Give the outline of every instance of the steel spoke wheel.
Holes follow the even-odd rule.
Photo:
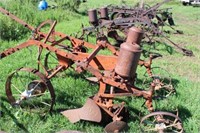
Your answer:
[[[152,82],[155,83],[156,87],[155,85],[155,96],[159,95],[159,96],[163,97],[167,97],[176,92],[175,91],[175,90],[172,84],[171,78],[169,73],[164,69],[159,67],[155,67],[151,69],[152,74],[150,75],[146,73],[144,75],[145,79],[144,77],[143,84],[143,88],[148,89],[150,85]]]
[[[45,70],[49,73],[47,74],[51,74],[54,70],[55,68],[56,70],[56,68],[59,64],[58,58],[57,57],[55,53],[49,52],[47,53],[46,53],[44,61],[44,66]]]
[[[55,96],[52,84],[51,83],[44,75],[35,69],[27,68],[20,68],[15,71],[8,76],[6,83],[6,94],[9,101],[11,105],[15,107],[19,107],[24,110],[32,112],[36,112],[39,113],[44,114],[49,111],[51,111],[55,100]]]
[[[157,132],[162,133],[166,132],[175,133],[181,133],[183,132],[183,128],[181,119],[177,116],[171,113],[167,112],[153,112],[148,115],[144,116],[141,120],[140,125],[140,129],[141,127],[142,132]]]

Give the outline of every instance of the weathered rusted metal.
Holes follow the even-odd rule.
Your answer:
[[[110,123],[104,128],[106,129],[104,129],[106,133],[116,133],[121,132],[127,128],[129,126],[125,123],[127,122],[119,121],[114,121]]]
[[[12,48],[7,49],[0,53],[0,60],[22,49],[32,46],[39,48],[37,61],[39,68],[41,65],[44,70],[46,68],[42,65],[40,56],[44,50],[44,49],[55,54],[58,61],[58,64],[56,68],[52,70],[50,74],[46,70],[46,75],[40,74],[39,69],[20,69],[16,71],[24,70],[32,73],[40,77],[42,83],[34,81],[30,84],[37,83],[42,86],[46,85],[49,90],[51,94],[51,108],[52,108],[55,98],[54,90],[52,86],[49,81],[52,78],[59,72],[73,67],[76,72],[81,73],[85,71],[90,73],[97,78],[99,84],[99,88],[98,92],[94,96],[89,98],[86,103],[82,108],[78,109],[70,110],[62,112],[65,116],[67,116],[71,122],[76,122],[80,120],[80,119],[85,120],[100,122],[103,117],[103,114],[107,114],[114,122],[108,125],[109,129],[118,122],[123,123],[115,130],[121,130],[121,127],[124,127],[123,119],[126,117],[127,113],[123,113],[125,107],[123,102],[115,104],[114,101],[115,97],[126,96],[134,96],[141,97],[145,99],[145,104],[147,108],[150,112],[154,111],[152,101],[154,92],[156,84],[152,82],[149,90],[143,90],[135,86],[134,81],[134,76],[136,72],[137,65],[143,65],[148,68],[150,65],[139,59],[141,51],[139,45],[141,39],[142,33],[135,29],[126,36],[130,42],[125,42],[124,45],[121,45],[120,53],[115,49],[111,46],[105,38],[98,38],[97,44],[95,45],[54,30],[56,23],[57,22],[53,22],[48,33],[44,33],[39,30],[34,30],[34,34],[32,38],[23,43],[16,46]],[[98,54],[103,48],[108,48],[114,55],[110,55],[112,56]],[[9,100],[13,103],[16,100],[12,98],[12,94],[9,89],[6,89],[6,93]],[[91,16],[90,22],[94,23],[98,22],[97,21],[94,9],[90,15]],[[90,53],[81,51],[83,47],[89,48],[93,51]],[[122,69],[126,69],[127,65],[122,59],[127,58],[129,63],[127,71]],[[9,88],[9,85],[12,74],[8,78],[6,87]],[[68,40],[70,46],[68,47],[63,44],[65,40]],[[134,38],[128,36],[136,35],[137,36]],[[11,18],[16,19],[16,17],[11,16]],[[123,73],[119,73],[125,71],[125,76]],[[41,93],[45,90],[41,89]],[[35,87],[31,89],[35,90]]]
[[[138,66],[138,62],[140,58],[141,53],[142,51],[139,45],[135,44],[134,45],[130,43],[126,42],[124,43],[120,46],[120,51],[116,65],[115,70],[116,73],[123,77],[131,78],[132,76],[132,79],[135,75],[137,66]]]
[[[193,52],[184,48],[181,47],[177,44],[172,41],[168,38],[166,36],[162,30],[165,25],[176,31],[178,33],[182,33],[178,30],[176,30],[170,25],[174,25],[174,22],[172,18],[171,13],[168,12],[168,9],[159,9],[159,7],[165,3],[171,1],[169,0],[164,0],[164,1],[155,5],[151,7],[145,8],[147,7],[139,8],[140,7],[128,8],[122,7],[122,8],[114,6],[109,6],[108,8],[110,16],[110,20],[106,19],[102,19],[106,17],[100,17],[98,24],[96,22],[94,27],[91,27],[83,28],[83,34],[89,35],[92,32],[96,32],[97,36],[100,35],[102,36],[102,34],[108,37],[110,37],[114,39],[119,43],[117,44],[121,44],[121,42],[124,42],[125,38],[119,36],[117,32],[117,30],[123,31],[122,32],[126,35],[127,33],[129,28],[133,26],[138,25],[145,31],[145,37],[147,41],[147,43],[151,43],[156,41],[158,40],[154,40],[155,35],[156,36],[163,37],[171,43],[176,49],[184,54],[184,55],[189,56],[193,56]],[[99,32],[105,29],[108,34],[107,35],[103,34],[106,32]],[[100,8],[99,12],[105,12],[105,10],[103,11],[101,10],[106,8]],[[169,24],[166,24],[165,20],[169,20]],[[153,20],[157,19],[157,23]],[[104,14],[106,13],[101,13]],[[97,18],[99,17],[94,17]]]
[[[19,106],[22,101],[33,97],[36,96],[41,96],[43,95],[45,91],[49,91],[50,95],[51,95],[51,99],[48,100],[50,100],[49,111],[51,111],[55,102],[55,93],[52,85],[49,79],[43,74],[38,71],[38,70],[30,68],[20,68],[9,75],[6,82],[6,88],[5,86],[6,92],[6,93],[8,100],[12,106]],[[17,99],[17,96],[14,95],[13,92],[12,88],[17,89],[18,86],[12,84],[12,79],[15,74],[20,75],[18,74],[21,70],[22,71],[26,72],[31,73],[39,78],[39,80],[33,80],[25,85],[28,85],[23,87],[24,91],[20,93],[21,97]],[[18,89],[20,89],[19,87]]]
[[[84,120],[96,122],[100,122],[101,121],[103,116],[102,117],[101,111],[97,104],[95,103],[93,99],[90,98],[89,97],[83,107],[78,109],[68,110],[61,112],[63,115],[69,119],[71,123],[74,123],[80,121],[81,119]]]
[[[128,36],[127,37],[126,42],[133,44],[136,44],[134,43],[139,44],[140,44],[143,37],[144,31],[142,29],[134,27],[131,27],[128,32]]]
[[[1,7],[0,8],[0,12],[1,12],[6,15],[10,17],[16,21],[21,24],[25,27],[33,31],[34,29],[34,27],[33,27],[22,20],[18,18],[14,15],[9,12]]]
[[[103,7],[99,9],[100,13],[100,18],[105,19],[109,19],[108,12],[108,8],[107,7]]]
[[[180,118],[178,116],[168,112],[158,111],[159,112],[154,112],[147,115],[142,118],[141,121],[140,125],[142,132],[151,132],[152,130],[156,132],[175,132],[182,133],[184,132],[182,122]],[[143,128],[148,125],[149,125],[147,129]]]
[[[135,28],[130,28],[127,39],[125,43],[121,44],[120,49],[119,55],[118,58],[116,65],[115,70],[116,73],[123,77],[129,78],[133,78],[134,77],[136,72],[136,68],[137,68],[140,57],[142,51],[139,45],[141,40],[143,36],[143,31],[139,29]]]
[[[97,11],[96,9],[90,9],[89,11],[88,9],[89,22],[94,25],[97,25],[98,24]]]

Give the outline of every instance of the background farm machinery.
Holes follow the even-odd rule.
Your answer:
[[[145,31],[144,40],[143,39],[144,44],[152,45],[156,42],[165,43],[159,41],[159,38],[163,38],[170,43],[179,51],[185,55],[188,56],[193,56],[193,52],[182,47],[175,43],[167,37],[165,32],[163,29],[164,26],[167,26],[171,28],[175,33],[182,34],[182,31],[177,30],[173,27],[171,26],[175,25],[172,17],[172,13],[168,11],[169,9],[170,8],[164,9],[159,9],[160,6],[165,3],[169,1],[170,0],[166,0],[153,6],[152,7],[148,6],[130,8],[111,6],[103,7],[97,10],[96,9],[92,9],[88,11],[89,21],[92,26],[90,27],[83,27],[83,32],[80,38],[83,38],[85,34],[87,36],[95,32],[97,37],[101,36],[108,37],[113,39],[117,42],[116,46],[119,46],[126,38],[127,32],[128,34],[128,29],[132,26],[139,27]],[[97,14],[100,14],[99,19]]]
[[[198,6],[200,5],[200,1],[198,0],[181,0],[182,4],[185,6],[189,5]]]
[[[141,123],[141,129],[144,131],[156,131],[160,132],[167,131],[174,131],[183,132],[182,122],[178,116],[167,112],[154,112],[155,110],[152,103],[154,93],[158,84],[162,84],[159,78],[154,80],[151,83],[148,90],[144,90],[135,86],[136,72],[138,64],[143,65],[147,68],[147,72],[151,78],[152,77],[151,64],[152,57],[150,57],[150,62],[146,62],[139,59],[142,52],[140,45],[144,33],[143,30],[134,27],[130,28],[125,41],[121,45],[119,50],[118,50],[107,42],[104,38],[99,38],[96,45],[87,42],[65,34],[55,31],[56,21],[46,21],[42,23],[36,29],[16,17],[4,9],[0,8],[0,11],[28,28],[33,32],[33,36],[25,42],[14,47],[6,50],[0,53],[0,60],[16,52],[28,47],[33,46],[38,47],[38,52],[37,61],[38,65],[37,69],[27,68],[19,68],[8,76],[6,83],[6,94],[9,101],[13,106],[19,106],[27,110],[34,111],[39,108],[41,112],[48,110],[52,111],[55,100],[55,91],[51,83],[50,79],[60,72],[68,69],[72,69],[78,73],[82,73],[86,71],[95,76],[99,85],[99,89],[97,93],[87,99],[86,103],[82,108],[78,109],[68,110],[61,112],[64,116],[66,116],[73,124],[81,119],[96,122],[110,122],[105,128],[105,132],[115,132],[120,131],[127,126],[126,121],[128,114],[124,102],[116,103],[114,101],[116,97],[129,96],[135,96],[145,98],[145,104],[150,113],[150,114],[142,118]],[[45,49],[46,50],[55,54],[58,61],[58,63],[55,68],[49,68],[48,59],[49,53],[47,53],[44,61],[41,56]],[[105,48],[109,49],[114,55],[103,55],[98,53]],[[42,27],[46,25],[51,25],[47,34],[41,31]],[[91,54],[85,49],[91,49]],[[68,41],[67,45],[64,43]]]

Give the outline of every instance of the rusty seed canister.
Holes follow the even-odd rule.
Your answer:
[[[122,44],[121,43],[120,50],[117,62],[115,69],[115,72],[121,76],[127,78],[136,76],[135,75],[136,71],[140,57],[142,51],[139,45],[138,44],[134,44],[134,45],[130,43],[126,42]]]
[[[108,11],[107,7],[103,7],[101,8],[100,9],[100,17],[104,19],[108,19],[109,18],[108,15]]]
[[[128,36],[126,42],[134,44],[137,43],[135,44],[140,44],[141,41],[143,37],[143,33],[144,34],[142,29],[134,27],[132,27],[129,29]]]
[[[127,78],[134,77],[135,75],[138,64],[140,57],[142,51],[140,46],[137,44],[140,44],[143,34],[143,31],[141,29],[134,27],[130,28],[129,30],[127,39],[125,43],[121,44],[120,49],[120,50],[117,62],[115,68],[115,72],[121,76]]]
[[[98,24],[97,11],[96,9],[90,9],[89,11],[88,9],[89,22],[94,25],[97,25]]]

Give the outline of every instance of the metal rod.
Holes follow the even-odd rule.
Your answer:
[[[49,30],[48,34],[47,35],[44,40],[44,44],[45,43],[47,42],[55,27],[57,23],[57,21],[54,21],[54,22]],[[40,67],[39,68],[40,64],[39,64],[42,51],[42,49],[44,48],[40,47],[38,49],[38,55],[37,59],[38,63],[38,71]]]
[[[52,74],[47,77],[49,79],[50,79],[54,76],[59,72],[61,71],[59,70],[61,70],[66,66],[59,66]]]
[[[14,20],[21,24],[25,27],[33,31],[34,29],[34,27],[28,24],[22,20],[18,18],[17,17],[6,10],[0,7],[0,12],[1,12],[6,15],[13,19]]]
[[[102,45],[98,45],[98,47],[96,47],[94,51],[87,57],[87,59],[88,65],[91,61],[102,48],[103,46]]]
[[[54,29],[57,23],[57,21],[54,21],[54,22],[51,27],[46,37],[45,38],[44,42],[45,44],[48,40]]]

